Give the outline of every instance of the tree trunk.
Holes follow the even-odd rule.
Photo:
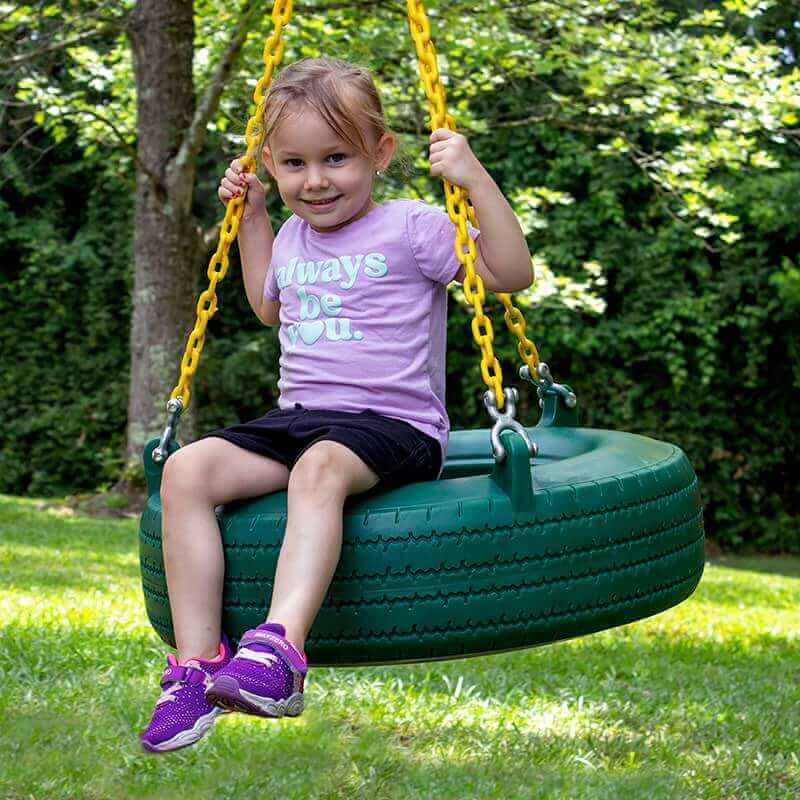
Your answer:
[[[138,157],[134,245],[134,277],[132,301],[130,384],[126,457],[127,467],[140,462],[143,442],[162,432],[166,419],[166,403],[179,378],[180,359],[195,318],[195,307],[198,291],[198,251],[203,246],[191,208],[195,173],[194,159],[182,170],[173,170],[175,157],[194,114],[195,100],[192,71],[194,30],[193,21],[193,0],[138,0],[132,15],[129,32],[133,51],[137,96],[137,147]],[[181,425],[182,438],[191,433],[191,418],[184,418]]]

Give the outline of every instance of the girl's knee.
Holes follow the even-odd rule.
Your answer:
[[[335,495],[345,496],[367,490],[377,482],[377,477],[358,456],[342,444],[326,440],[313,445],[306,450],[297,461],[289,476],[289,491],[315,495],[319,497]]]
[[[192,449],[192,445],[188,445],[172,454],[167,460],[162,473],[161,487],[160,491],[162,502],[168,502],[179,497],[185,499],[187,495],[199,499],[207,493],[204,489],[203,476],[207,471],[203,468],[202,461]]]
[[[337,461],[335,452],[329,447],[323,447],[324,441],[307,449],[297,461],[291,471],[289,478],[289,491],[316,492],[336,489],[344,484],[343,465]]]

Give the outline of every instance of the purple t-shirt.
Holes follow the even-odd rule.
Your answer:
[[[357,412],[368,410],[405,421],[441,443],[443,465],[450,425],[445,406],[445,365],[447,300],[446,287],[460,267],[454,248],[455,229],[446,212],[417,200],[395,200],[384,203],[336,232],[319,232],[293,214],[276,235],[263,295],[271,301],[280,300],[280,355],[279,407],[285,409],[299,403],[308,408]],[[480,232],[470,227],[470,235],[476,239]]]

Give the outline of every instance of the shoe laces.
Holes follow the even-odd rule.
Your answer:
[[[253,661],[269,667],[273,666],[280,659],[274,653],[261,650],[255,650],[245,646],[238,650],[235,657]]]
[[[178,699],[174,694],[183,687],[182,682],[175,682],[169,686],[166,690],[163,690],[161,695],[154,705],[159,706],[167,702],[175,701]]]
[[[187,678],[180,680],[175,680],[166,688],[162,690],[162,694],[156,702],[156,707],[167,702],[173,702],[178,700],[177,693],[185,687],[188,681],[188,672]],[[203,670],[201,668],[198,662],[189,660],[185,665],[178,665],[189,668],[193,668],[203,673],[204,677],[203,682],[204,690],[210,686],[211,682],[211,676]]]

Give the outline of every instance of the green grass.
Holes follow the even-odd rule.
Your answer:
[[[0,796],[5,800],[65,798],[370,798],[607,798],[615,800],[720,798],[780,800],[800,797],[800,559],[726,559],[709,565],[697,593],[680,607],[627,627],[537,649],[452,662],[363,669],[312,669],[307,686],[307,710],[299,719],[272,721],[228,714],[197,746],[162,757],[143,755],[136,740],[152,709],[166,650],[146,622],[139,586],[136,520],[96,520],[37,510],[35,501],[0,496]]]

